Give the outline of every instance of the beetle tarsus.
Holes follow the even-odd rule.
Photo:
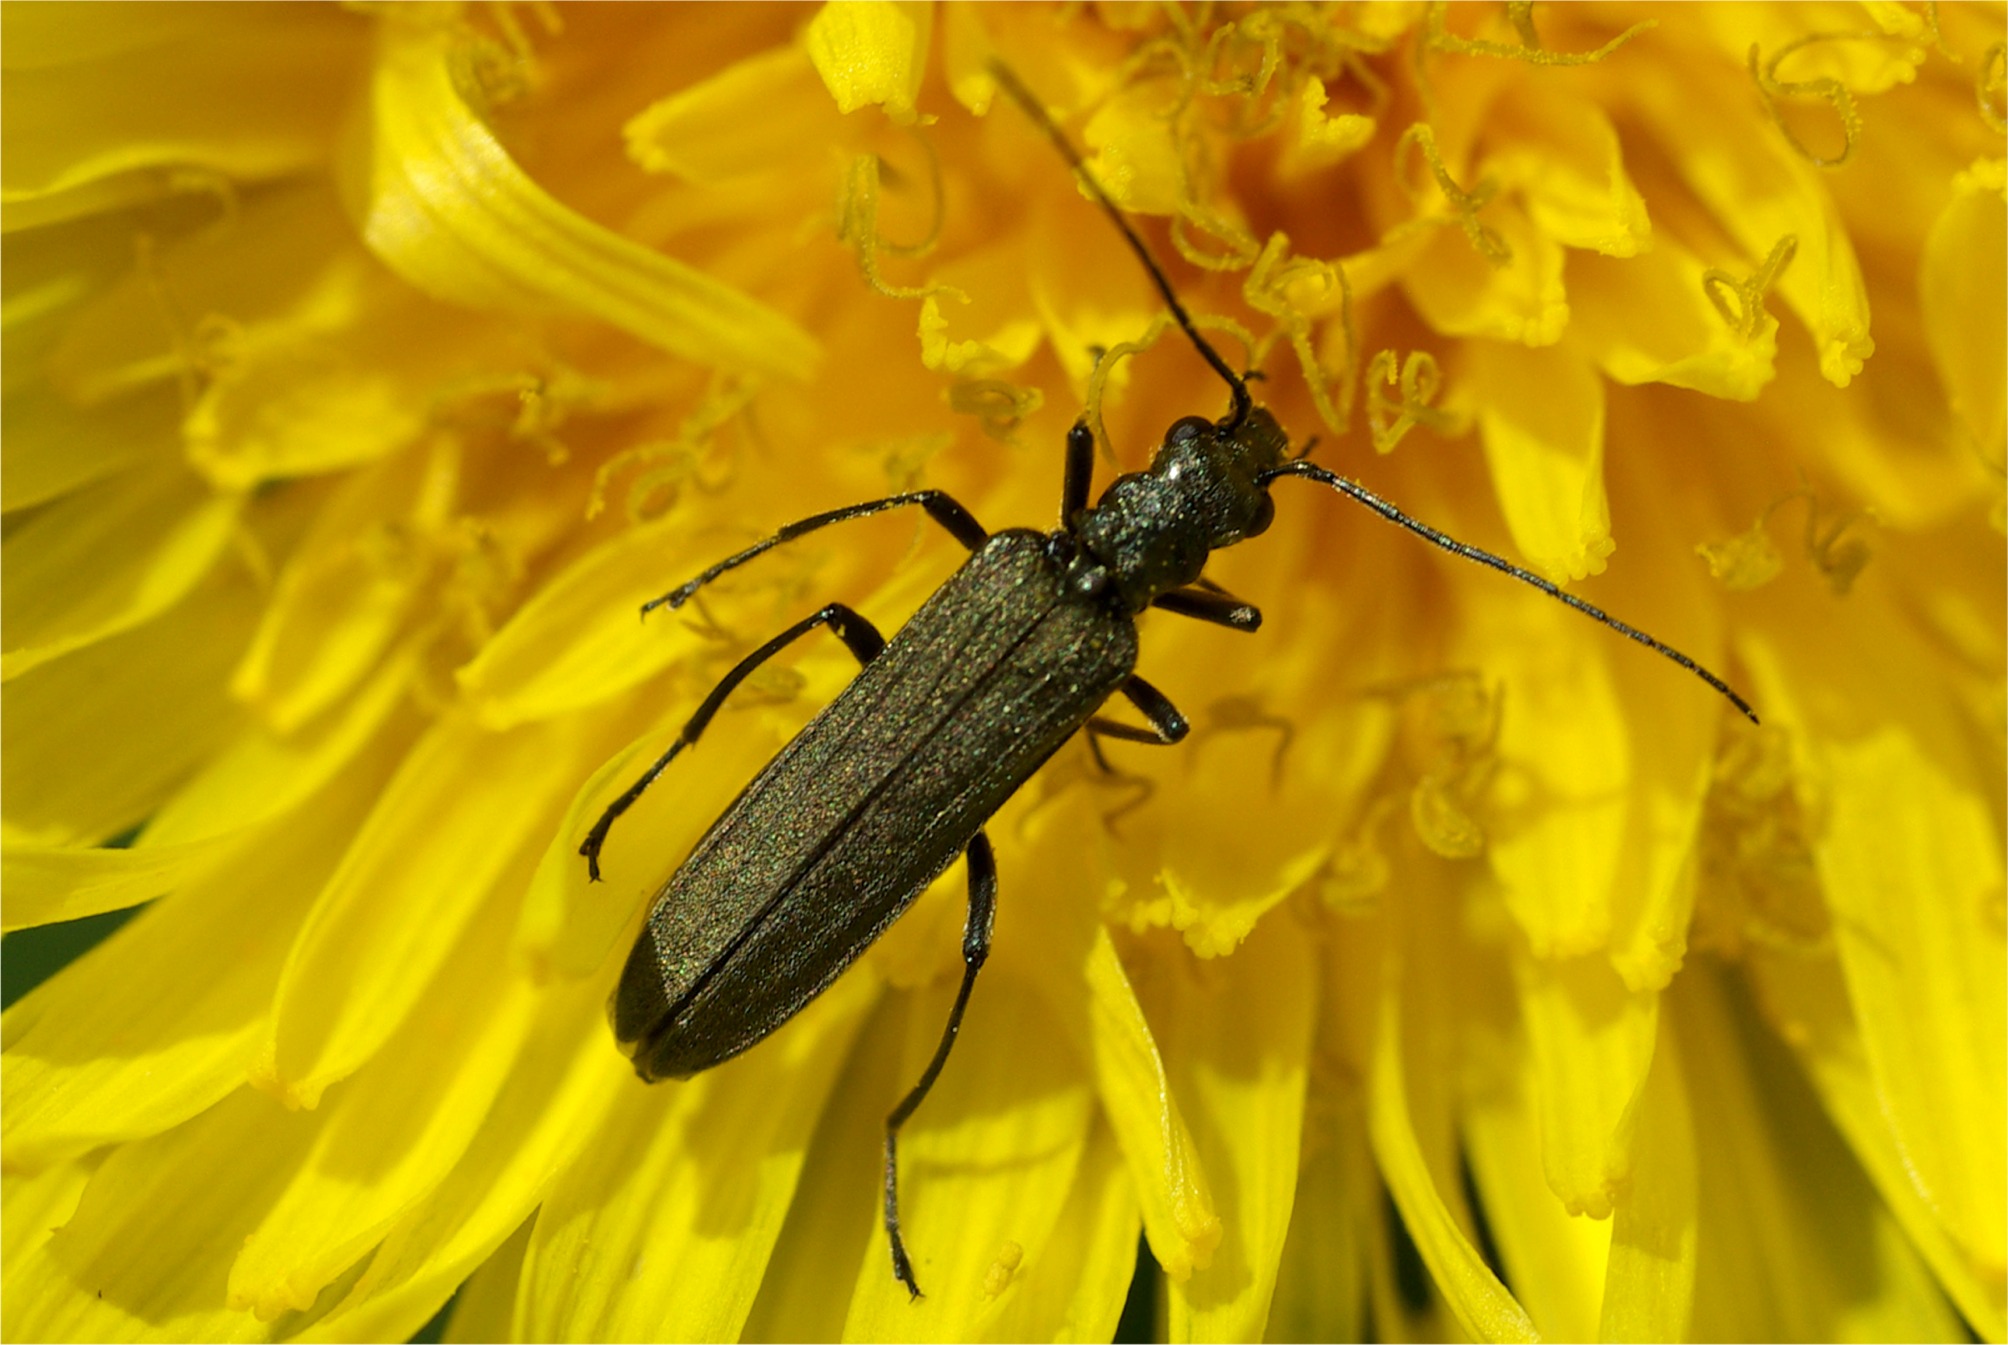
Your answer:
[[[887,1233],[894,1275],[909,1291],[911,1301],[917,1301],[922,1295],[899,1226],[897,1191],[897,1129],[888,1128],[883,1151],[884,1171],[884,1225]]]
[[[907,1253],[896,1229],[892,1233],[891,1252],[895,1277],[909,1290],[910,1301],[917,1301],[924,1296],[918,1285]]]

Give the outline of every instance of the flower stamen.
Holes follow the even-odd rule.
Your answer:
[[[1702,543],[1695,549],[1709,564],[1711,575],[1733,591],[1751,590],[1767,584],[1783,570],[1783,560],[1766,529],[1771,516],[1787,504],[1803,500],[1808,510],[1803,546],[1806,558],[1827,580],[1836,597],[1845,595],[1873,555],[1867,543],[1859,537],[1842,539],[1847,530],[1860,521],[1876,521],[1872,510],[1857,510],[1840,515],[1822,528],[1822,504],[1810,487],[1802,487],[1770,503],[1747,531],[1722,543]]]
[[[1166,314],[1155,319],[1142,337],[1133,341],[1121,342],[1101,352],[1092,372],[1083,399],[1083,411],[1107,460],[1114,464],[1114,448],[1104,422],[1102,405],[1109,378],[1120,361],[1148,350],[1174,325],[1174,319]],[[1224,332],[1251,352],[1250,365],[1259,366],[1264,348],[1243,325],[1230,318],[1218,315],[1193,315],[1194,326],[1202,330]]]
[[[672,438],[635,444],[611,456],[596,470],[585,510],[586,519],[597,518],[605,509],[608,486],[616,474],[630,467],[653,463],[630,483],[623,501],[624,513],[632,526],[663,516],[675,504],[682,486],[689,481],[710,492],[722,488],[724,481],[705,483],[701,475],[702,464],[713,448],[717,431],[747,410],[757,389],[754,380],[721,373],[715,375],[696,407],[685,417]]]
[[[975,416],[984,435],[999,442],[1012,443],[1015,429],[1043,405],[1043,392],[1036,388],[1021,388],[1004,380],[992,379],[963,379],[952,384],[946,394],[949,407],[958,414]]]
[[[1996,133],[2008,133],[2008,44],[1997,42],[1989,47],[1982,56],[1975,78],[1976,98],[1982,118]],[[1990,94],[2002,94],[2001,100],[1990,99]]]
[[[1791,739],[1780,728],[1739,726],[1731,730],[1715,763],[1704,814],[1704,862],[1710,879],[1701,885],[1694,942],[1735,957],[1746,944],[1799,958],[1832,955],[1831,925],[1817,874],[1806,814],[1797,792]]]
[[[1657,26],[1656,20],[1646,20],[1635,24],[1593,51],[1581,53],[1550,52],[1542,47],[1532,19],[1532,0],[1510,0],[1506,7],[1507,17],[1521,40],[1521,46],[1515,47],[1482,39],[1468,39],[1449,33],[1444,26],[1445,0],[1436,0],[1428,11],[1424,41],[1426,48],[1446,53],[1520,60],[1533,65],[1559,67],[1587,65],[1600,62],[1644,32]]]
[[[1782,275],[1798,249],[1796,235],[1787,234],[1780,238],[1757,271],[1742,281],[1720,268],[1710,268],[1703,272],[1702,283],[1706,295],[1728,325],[1746,340],[1755,339],[1768,315],[1763,306],[1763,297]]]
[[[1288,237],[1277,231],[1262,249],[1243,285],[1244,299],[1251,307],[1275,319],[1299,361],[1313,404],[1323,422],[1335,433],[1345,433],[1356,394],[1359,350],[1350,282],[1342,263],[1288,256]],[[1344,364],[1337,378],[1339,398],[1335,407],[1329,390],[1333,380],[1322,368],[1311,345],[1311,319],[1304,307],[1291,299],[1291,291],[1301,285],[1315,289],[1317,295],[1308,302],[1314,308],[1336,291],[1345,346]]]
[[[1410,126],[1397,142],[1395,150],[1395,178],[1412,200],[1420,202],[1424,190],[1414,185],[1407,157],[1410,146],[1420,147],[1438,188],[1450,204],[1456,220],[1476,251],[1496,268],[1503,268],[1512,261],[1512,249],[1497,232],[1477,219],[1477,214],[1497,195],[1498,183],[1488,177],[1482,177],[1470,191],[1463,189],[1448,172],[1436,145],[1433,128],[1426,122],[1417,122]]]
[[[944,203],[937,159],[930,145],[928,151],[936,210],[934,221],[927,235],[915,244],[893,244],[880,236],[877,226],[881,160],[874,154],[859,155],[852,161],[839,202],[837,238],[854,252],[861,276],[876,293],[894,299],[923,299],[946,294],[968,304],[969,296],[959,288],[937,281],[919,287],[895,286],[881,277],[876,259],[881,252],[904,257],[924,256],[936,246],[942,226]]]
[[[1401,803],[1394,794],[1380,794],[1369,803],[1357,828],[1337,845],[1321,870],[1313,880],[1319,901],[1328,910],[1341,917],[1370,915],[1379,907],[1379,897],[1392,879],[1392,866],[1380,837],[1381,829]]]
[[[1171,224],[1170,236],[1174,247],[1184,259],[1203,269],[1220,272],[1246,269],[1257,259],[1259,246],[1252,236],[1223,218],[1194,203],[1188,202],[1181,205]],[[1227,252],[1217,254],[1205,251],[1189,236],[1188,229],[1195,229],[1226,245]]]
[[[1840,80],[1827,75],[1799,82],[1778,79],[1778,66],[1793,53],[1818,43],[1832,41],[1889,41],[1889,35],[1873,32],[1808,34],[1779,48],[1768,60],[1760,62],[1760,47],[1754,42],[1749,49],[1748,67],[1767,114],[1793,149],[1817,166],[1830,169],[1840,167],[1851,158],[1860,136],[1861,120],[1852,94]],[[1840,154],[1831,158],[1822,157],[1804,144],[1786,122],[1776,103],[1779,97],[1828,102],[1840,120],[1844,141]]]
[[[533,61],[535,54],[534,43],[517,18],[518,5],[501,0],[486,7],[510,52],[526,67]],[[563,31],[563,25],[556,6],[549,0],[529,0],[528,7],[547,37],[555,37]]]
[[[1389,454],[1409,431],[1420,424],[1448,437],[1463,432],[1458,417],[1431,405],[1441,387],[1441,373],[1433,354],[1423,350],[1412,351],[1404,364],[1392,347],[1376,353],[1366,373],[1367,395],[1367,417],[1376,453]],[[1382,388],[1399,386],[1399,399],[1389,399]]]

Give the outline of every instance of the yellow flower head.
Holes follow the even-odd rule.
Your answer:
[[[21,995],[34,933],[10,936],[4,1040],[4,1330],[9,1339],[405,1339],[454,1300],[454,1339],[1108,1338],[1119,1326],[1179,1338],[2003,1338],[2008,1204],[2004,1037],[2004,430],[2008,305],[2002,8],[1959,4],[980,6],[4,7],[4,886],[10,932],[143,908],[77,962]],[[652,898],[751,777],[857,674],[852,656],[821,632],[754,670],[608,835],[592,885],[580,842],[728,673],[779,631],[840,600],[890,634],[956,571],[964,552],[910,509],[812,532],[642,622],[638,607],[791,521],[920,488],[948,491],[989,528],[1053,527],[1069,425],[1093,428],[1097,486],[1142,467],[1179,417],[1220,417],[1228,395],[1051,143],[998,84],[1020,77],[1161,260],[1200,329],[1311,459],[1681,648],[1750,698],[1761,728],[1691,677],[1522,585],[1446,556],[1305,482],[1276,481],[1276,525],[1206,571],[1267,617],[1259,635],[1147,613],[1139,669],[1192,723],[1178,749],[1069,742],[988,823],[1000,884],[995,945],[940,1083],[901,1134],[900,1211],[924,1299],[894,1281],[878,1210],[883,1119],[933,1055],[960,978],[966,877],[958,864],[814,1003],[747,1053],[685,1081],[644,1086],[614,1045],[605,1004]],[[845,766],[797,782],[806,816]]]

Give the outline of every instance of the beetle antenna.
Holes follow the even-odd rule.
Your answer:
[[[1198,330],[1170,282],[1139,235],[1088,168],[1078,151],[1037,99],[1001,59],[992,56],[986,68],[999,85],[1055,145],[1094,200],[1109,217],[1135,253],[1188,339],[1231,389],[1233,408],[1228,418],[1219,424],[1223,433],[1231,434],[1244,423],[1253,406],[1244,378],[1240,377]]]
[[[1489,552],[1457,540],[1405,514],[1399,508],[1356,483],[1300,458],[1257,476],[1256,483],[1264,487],[1284,476],[1302,476],[1326,485],[1365,506],[1387,520],[1460,557],[1492,568],[1527,584],[1626,637],[1641,644],[1691,672],[1731,702],[1753,724],[1762,723],[1750,705],[1723,680],[1681,652],[1563,590],[1550,581]]]

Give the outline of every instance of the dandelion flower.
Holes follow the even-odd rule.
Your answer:
[[[2004,31],[1998,5],[1012,7],[866,3],[787,7],[5,7],[5,921],[9,930],[144,909],[4,1015],[5,1333],[12,1339],[404,1339],[457,1296],[454,1338],[1109,1338],[1134,1282],[1145,1328],[1172,1338],[2004,1338],[2004,1227]],[[1209,570],[1268,615],[1257,638],[1154,615],[1140,666],[1195,722],[1181,750],[1069,745],[992,822],[1002,886],[996,941],[955,1056],[903,1139],[902,1199],[923,1300],[893,1282],[875,1209],[880,1125],[934,1047],[959,970],[959,866],[824,996],[758,1048],[689,1082],[643,1087],[612,1044],[604,1002],[647,900],[748,777],[853,674],[833,640],[765,666],[612,834],[597,887],[575,853],[586,828],[745,652],[833,598],[893,630],[959,562],[953,543],[897,514],[781,547],[683,611],[637,622],[642,602],[790,519],[924,484],[952,491],[990,528],[1051,520],[1065,430],[1086,407],[1110,474],[1140,468],[1171,422],[1225,403],[1119,239],[989,73],[1000,58],[1037,92],[1162,258],[1201,325],[1315,455],[1461,539],[1509,555],[1692,654],[1750,695],[1761,729],[1688,677],[1541,597],[1286,481],[1272,533]]]

